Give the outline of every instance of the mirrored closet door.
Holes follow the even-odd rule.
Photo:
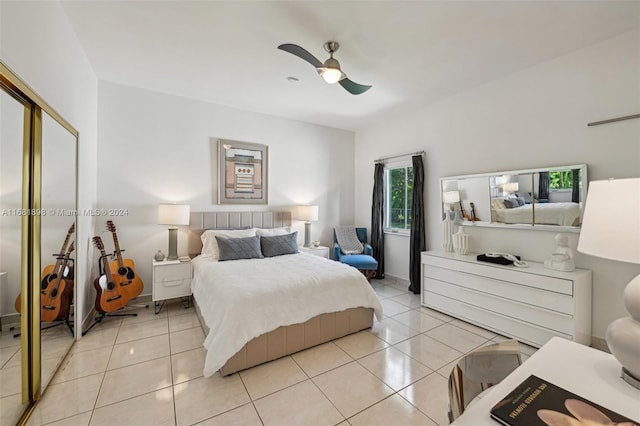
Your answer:
[[[76,206],[77,132],[5,66],[0,61],[0,164],[0,408],[0,424],[13,425],[23,420],[39,398],[74,342],[75,336],[73,299],[75,291],[74,265]]]

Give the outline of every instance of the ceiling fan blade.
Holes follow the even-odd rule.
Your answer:
[[[345,78],[339,81],[339,84],[349,92],[354,95],[358,95],[364,93],[372,87],[371,85],[363,85],[356,83],[345,77]]]
[[[283,44],[279,46],[278,45],[278,49],[285,51],[299,57],[304,60],[311,64],[316,68],[322,67],[323,63],[319,61],[319,60],[306,50],[298,45],[292,44]]]

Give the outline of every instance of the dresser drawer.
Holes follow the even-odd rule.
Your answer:
[[[466,304],[507,317],[519,320],[525,323],[534,324],[569,335],[573,334],[573,316],[537,307],[529,304],[507,299],[455,285],[436,280],[425,278],[425,283],[428,294],[437,294],[451,299],[464,301]]]
[[[511,266],[507,267],[496,265],[487,265],[432,256],[422,256],[422,262],[426,271],[428,265],[467,273],[480,276],[489,276],[495,279],[501,280],[527,286],[569,295],[573,295],[573,281],[548,276],[536,273],[530,273],[527,268],[518,268]]]
[[[156,264],[153,268],[153,301],[156,301],[191,295],[191,263],[174,263],[172,264],[160,265]]]
[[[570,315],[574,315],[574,301],[572,297],[568,295],[519,284],[487,277],[441,268],[436,266],[432,266],[424,270],[424,280],[433,279],[456,285],[462,287],[512,300],[518,302],[524,301],[528,304]]]
[[[434,293],[426,292],[424,295],[425,306],[456,316],[456,317],[494,331],[502,335],[515,338],[522,342],[537,347],[544,345],[551,337],[557,336],[572,340],[572,335],[552,330],[499,314],[482,309],[475,306]]]

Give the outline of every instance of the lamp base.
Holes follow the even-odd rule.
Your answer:
[[[305,234],[304,247],[311,247],[311,236],[310,238],[311,230],[311,222],[305,222]]]
[[[640,390],[640,379],[639,379],[635,377],[623,367],[622,366],[621,373],[621,378],[626,382],[635,388]]]
[[[177,233],[178,229],[176,228],[169,228],[169,249],[168,254],[166,260],[176,260],[178,259],[177,250]]]
[[[608,347],[613,355],[623,367],[622,377],[626,382],[635,387],[640,380],[640,274],[625,286],[624,297],[625,307],[632,316],[616,319],[608,327],[606,331],[606,339]]]

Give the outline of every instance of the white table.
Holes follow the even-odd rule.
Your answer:
[[[490,409],[531,374],[535,375],[629,418],[640,421],[640,390],[634,388],[620,378],[621,366],[612,355],[559,337],[554,337],[500,383],[491,388],[468,406],[462,416],[451,424],[458,426],[497,426],[498,422],[490,418]]]

